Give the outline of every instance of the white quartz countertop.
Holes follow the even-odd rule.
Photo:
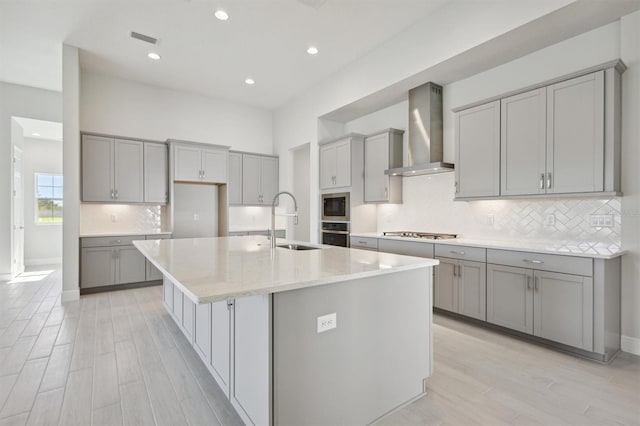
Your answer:
[[[181,288],[195,303],[209,303],[233,297],[280,292],[397,272],[434,266],[438,264],[437,260],[338,247],[308,244],[322,249],[299,251],[282,248],[270,249],[269,240],[263,236],[232,237],[134,241],[134,245],[165,275]],[[292,241],[278,239],[278,244]]]
[[[124,232],[92,232],[80,233],[80,238],[97,237],[124,236],[129,236],[152,235],[169,235],[173,232],[167,231],[126,231]]]
[[[584,243],[571,245],[567,244],[551,242],[545,243],[538,242],[534,243],[530,242],[516,242],[468,239],[464,238],[448,239],[434,239],[416,238],[385,236],[380,233],[351,233],[350,237],[364,237],[405,241],[423,242],[428,243],[457,245],[486,248],[540,253],[583,257],[605,259],[612,259],[623,255],[626,252],[617,247],[608,247],[595,244]]]

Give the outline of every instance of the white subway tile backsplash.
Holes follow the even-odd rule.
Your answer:
[[[80,215],[80,234],[105,233],[110,233],[149,232],[149,233],[166,231],[167,227],[165,223],[166,219],[166,206],[110,204],[81,204]]]

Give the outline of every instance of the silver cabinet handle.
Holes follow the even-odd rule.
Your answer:
[[[119,196],[118,191],[116,188],[115,193],[115,199],[118,199]]]
[[[112,188],[111,193],[111,199],[114,199],[114,191]]]
[[[457,272],[456,271],[457,266],[455,263],[453,266],[453,276],[455,277],[457,276]]]
[[[457,181],[456,181],[454,185],[455,187],[455,193],[459,193],[459,185]]]
[[[535,260],[523,259],[524,262],[536,264],[543,264],[544,262],[540,260]]]
[[[386,195],[384,195],[386,199],[388,196],[388,188],[385,188],[384,193]]]
[[[113,240],[109,243],[113,244],[117,244],[121,243],[121,240],[119,239],[117,240]]]
[[[550,189],[552,186],[552,174],[550,171],[547,175],[547,189]]]
[[[534,279],[534,287],[535,291],[538,291],[539,289],[539,277],[536,276]]]
[[[457,251],[451,250],[450,253],[452,254],[465,255],[465,252],[463,251]]]
[[[530,276],[526,276],[526,282],[527,290],[531,290]]]
[[[539,183],[539,189],[544,189],[544,173],[541,173]]]

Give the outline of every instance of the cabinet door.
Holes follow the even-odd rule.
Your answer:
[[[81,251],[81,288],[101,287],[115,284],[115,254],[114,249],[103,247],[96,247],[94,248],[83,248]]]
[[[160,280],[163,278],[163,274],[150,262],[146,259],[146,281],[153,281]]]
[[[260,177],[261,157],[253,155],[244,154],[243,159],[242,198],[242,202],[246,205],[252,205],[261,204],[262,202],[260,183]]]
[[[182,325],[182,329],[186,336],[191,341],[193,337],[195,317],[195,303],[185,295],[183,293],[183,304]]]
[[[389,133],[381,134],[366,138],[364,145],[364,202],[383,202],[388,201],[389,187],[389,176],[384,174],[384,171],[389,168]]]
[[[168,200],[168,173],[167,146],[163,144],[145,143],[144,146],[144,202],[149,203],[167,204]]]
[[[193,338],[194,347],[204,361],[209,364],[211,360],[211,304],[195,304],[195,318]]]
[[[82,139],[82,201],[89,201],[113,202],[115,186],[114,181],[114,162],[113,139],[103,137],[84,135]]]
[[[530,334],[533,334],[533,270],[499,265],[487,264],[487,322]]]
[[[179,181],[185,181],[200,182],[202,169],[201,158],[201,149],[189,146],[180,146],[176,145],[174,148],[174,180]]]
[[[506,98],[501,100],[501,195],[545,194],[546,130],[546,87]]]
[[[243,418],[247,417],[251,423],[261,425],[268,425],[270,421],[270,371],[271,359],[270,355],[271,303],[271,295],[258,295],[235,299],[234,312],[234,380],[232,402]]]
[[[122,284],[136,282],[143,282],[146,278],[146,265],[145,258],[134,246],[127,246],[125,247],[118,247],[117,253],[116,284]]]
[[[493,102],[458,112],[455,117],[456,159],[455,169],[457,190],[456,197],[470,197],[493,196],[499,195],[500,185],[500,101]]]
[[[144,167],[143,143],[138,141],[122,140],[115,139],[114,143],[115,167],[114,179],[115,187],[115,201],[131,203],[144,201],[144,177],[143,173]]]
[[[534,335],[568,345],[590,351],[593,351],[593,278],[573,275],[540,271],[534,271]]]
[[[336,150],[335,145],[329,144],[320,147],[320,189],[327,189],[335,186],[334,182],[336,173]]]
[[[202,149],[202,156],[203,181],[210,183],[227,183],[227,170],[228,152],[225,150]]]
[[[271,157],[262,157],[261,160],[261,179],[260,177],[262,199],[264,204],[270,205],[278,191],[278,159]]]
[[[434,300],[434,306],[438,308],[454,312],[458,312],[458,296],[457,273],[458,262],[455,260],[443,258],[438,258],[440,264],[435,267]]]
[[[163,279],[163,299],[165,306],[169,312],[173,312],[173,285],[170,280],[165,277]]]
[[[243,201],[242,197],[243,175],[243,155],[239,153],[229,153],[229,170],[228,193],[228,201],[230,205],[241,205]]]
[[[230,366],[230,313],[226,301],[212,303],[211,312],[211,359],[210,363],[212,368],[214,377],[226,395],[229,396]]]
[[[566,193],[603,191],[604,185],[604,70],[553,85],[547,88],[547,179],[546,184],[548,193]]]
[[[180,327],[182,324],[182,319],[183,297],[183,292],[179,289],[177,285],[173,285],[173,309],[172,313],[176,322]]]
[[[458,313],[484,321],[486,320],[486,264],[482,262],[464,261],[458,261]]]
[[[347,187],[351,185],[351,144],[349,139],[347,141],[336,143],[336,149],[335,154],[336,158],[335,169],[335,187]]]

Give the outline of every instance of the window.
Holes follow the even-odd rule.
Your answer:
[[[63,203],[63,177],[60,175],[45,174],[35,173],[35,189],[36,203],[37,207],[35,220],[36,224],[61,224],[63,221],[62,213]]]

